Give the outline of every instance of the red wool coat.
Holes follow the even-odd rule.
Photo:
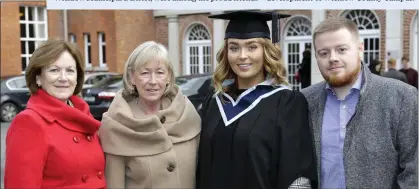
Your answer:
[[[4,185],[6,189],[19,188],[61,188],[74,189],[81,188],[85,189],[102,188],[106,188],[104,175],[105,163],[104,154],[96,132],[100,126],[100,122],[91,117],[88,105],[79,96],[72,96],[70,99],[74,106],[74,108],[67,105],[63,102],[49,95],[44,90],[39,90],[36,94],[32,95],[25,110],[18,114],[12,122],[6,137],[6,159],[5,166]]]

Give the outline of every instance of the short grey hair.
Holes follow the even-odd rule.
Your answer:
[[[173,70],[173,66],[170,60],[169,55],[167,48],[163,45],[154,41],[147,41],[138,46],[130,55],[127,60],[125,64],[123,76],[124,90],[124,94],[129,95],[138,96],[138,92],[132,84],[130,79],[132,75],[136,70],[139,67],[156,58],[161,58],[164,62],[168,70],[169,74],[169,83],[162,97],[168,96],[172,90],[175,86],[175,78]]]

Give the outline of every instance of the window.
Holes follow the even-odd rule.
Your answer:
[[[346,13],[345,17],[355,22],[358,26],[360,37],[364,44],[364,51],[363,60],[365,64],[369,65],[370,62],[375,59],[379,59],[380,47],[380,33],[379,22],[377,18],[372,11],[368,10],[353,10]]]
[[[93,85],[103,80],[109,78],[107,77],[111,77],[107,75],[96,75],[98,76],[93,76],[85,81],[85,84]]]
[[[284,58],[285,62],[284,62],[287,67],[288,73],[288,79],[291,85],[294,90],[301,90],[301,84],[295,78],[295,74],[298,69],[301,62],[303,58],[302,54],[307,46],[311,46],[312,36],[311,21],[304,17],[297,17],[290,20],[288,24],[285,29],[286,33],[284,40],[285,44],[284,49],[285,54]]]
[[[212,56],[211,49],[211,42],[210,35],[207,29],[203,25],[199,24],[194,24],[191,28],[186,36],[186,74],[199,74],[208,73],[212,72],[212,68],[211,57]]]
[[[98,47],[99,51],[99,63],[100,67],[107,67],[106,62],[106,46],[105,37],[105,33],[101,32],[99,32],[98,35],[99,49]]]
[[[7,85],[10,90],[24,90],[28,89],[26,85],[26,82],[25,77],[20,76],[22,77],[17,77],[9,80],[9,81],[6,82],[6,87]]]
[[[85,62],[86,68],[88,68],[92,67],[91,56],[91,45],[90,34],[88,33],[84,33],[84,46],[85,52],[84,54],[85,58]]]
[[[76,35],[71,33],[69,35],[69,41],[73,43],[76,43]]]
[[[20,30],[21,52],[21,62],[22,72],[24,72],[26,68],[29,63],[29,59],[35,50],[42,42],[46,41],[48,37],[47,24],[47,12],[45,7],[27,6],[19,6],[20,26]]]

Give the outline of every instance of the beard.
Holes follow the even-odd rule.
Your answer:
[[[357,65],[356,69],[348,73],[344,73],[344,75],[342,76],[332,74],[328,76],[322,73],[322,74],[324,78],[328,83],[331,87],[340,87],[345,86],[350,84],[357,79],[357,77],[361,69],[361,62],[359,61]]]

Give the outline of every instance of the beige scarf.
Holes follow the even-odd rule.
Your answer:
[[[127,96],[123,95],[123,90],[118,91],[108,111],[103,115],[102,124],[99,130],[99,134],[103,149],[107,153],[126,156],[141,156],[158,154],[169,150],[174,144],[190,140],[197,136],[201,130],[201,120],[193,105],[181,92],[177,87],[172,92],[173,99],[166,97],[162,99],[163,110],[160,110],[157,115],[147,116],[144,114],[136,103],[136,99],[132,96]]]

